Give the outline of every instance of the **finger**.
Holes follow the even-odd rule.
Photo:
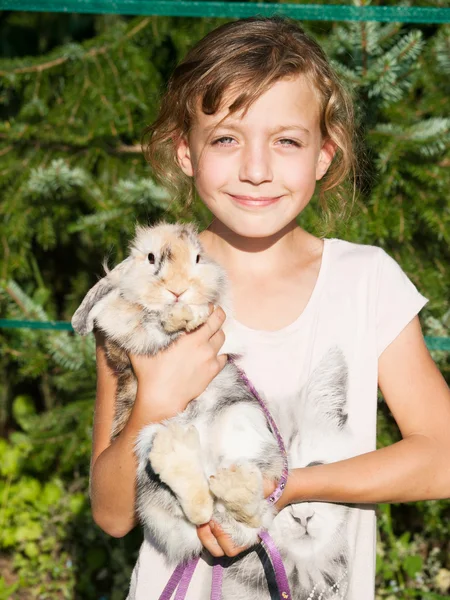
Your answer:
[[[226,314],[220,306],[214,310],[203,325],[197,330],[199,335],[205,340],[208,341],[222,326],[225,320]]]
[[[225,334],[222,329],[220,329],[214,334],[213,334],[209,340],[209,343],[212,348],[216,354],[217,354],[220,349],[222,346],[225,340]]]
[[[210,552],[212,556],[217,557],[224,556],[224,553],[219,544],[217,540],[213,534],[210,527],[208,523],[203,525],[197,526],[197,534],[203,546]]]
[[[216,373],[218,373],[224,368],[227,363],[228,359],[228,355],[226,354],[221,354],[217,356],[216,363]]]
[[[223,551],[227,556],[232,557],[236,556],[247,549],[247,546],[239,546],[235,545],[233,541],[229,535],[225,533],[218,523],[210,521],[209,525],[213,535],[216,539],[219,545]]]

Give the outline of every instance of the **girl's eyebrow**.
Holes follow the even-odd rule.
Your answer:
[[[278,127],[273,130],[272,129],[272,133],[279,133],[283,131],[290,130],[299,130],[304,133],[309,135],[310,131],[306,128],[300,125],[296,124],[292,125],[283,125]]]
[[[280,133],[284,131],[291,130],[298,130],[305,134],[309,135],[310,131],[306,128],[297,124],[292,125],[282,125],[274,128],[268,132],[271,134],[275,134]],[[224,129],[231,130],[239,131],[241,128],[237,125],[230,123],[223,122],[216,125],[212,125],[205,127],[205,132],[208,134],[216,130]]]

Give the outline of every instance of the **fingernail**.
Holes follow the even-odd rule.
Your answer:
[[[209,525],[212,531],[213,530],[214,530],[215,525],[214,522],[215,521],[211,521],[210,520]]]

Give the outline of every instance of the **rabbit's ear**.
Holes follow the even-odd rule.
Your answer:
[[[84,336],[93,330],[94,320],[93,310],[92,310],[99,301],[114,289],[107,275],[91,288],[74,314],[71,321],[73,327],[76,332]]]
[[[74,314],[71,321],[73,327],[76,332],[82,335],[86,335],[92,331],[94,326],[94,320],[96,316],[96,307],[101,300],[115,289],[121,275],[132,259],[129,257],[123,261],[118,265],[104,277],[100,280],[91,288]]]

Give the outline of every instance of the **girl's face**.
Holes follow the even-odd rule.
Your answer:
[[[228,108],[236,94],[229,94],[224,98],[223,107],[215,115],[205,115],[198,106],[196,118],[188,138],[180,141],[177,151],[180,166],[187,175],[193,176],[198,194],[209,209],[223,224],[238,235],[246,237],[265,237],[275,234],[295,219],[307,205],[313,195],[315,184],[326,172],[335,152],[335,145],[329,140],[321,140],[318,100],[305,78],[299,76],[278,81],[255,101],[244,116],[243,111],[228,115]]]

